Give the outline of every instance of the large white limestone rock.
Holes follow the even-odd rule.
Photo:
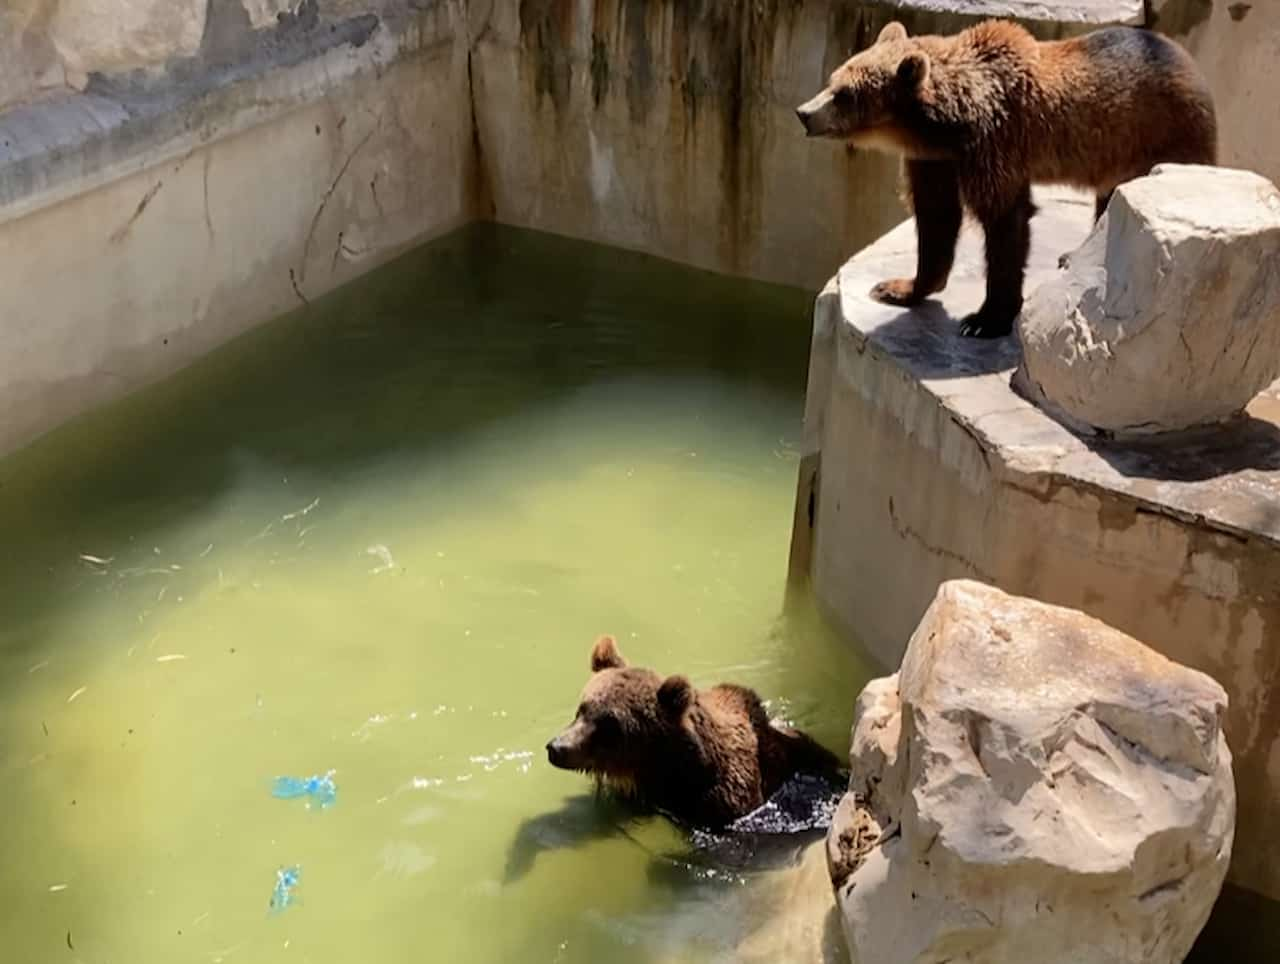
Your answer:
[[[1230,755],[1220,727],[1227,698],[1215,680],[1165,659],[1139,642],[1078,612],[1011,596],[976,582],[945,582],[908,645],[899,675],[874,682],[859,700],[853,732],[851,793],[842,801],[828,838],[828,862],[854,964],[935,964],[948,959],[976,964],[1162,964],[1182,961],[1208,917],[1227,871],[1233,838],[1235,799]]]
[[[1014,382],[1020,390],[1075,430],[1135,434],[1173,430],[1220,421],[1240,413],[1249,401],[1280,375],[1280,193],[1272,183],[1253,172],[1187,165],[1160,165],[1149,175],[1118,187],[1104,217],[1061,275],[1040,285],[1027,300],[1019,324],[1024,356]]]

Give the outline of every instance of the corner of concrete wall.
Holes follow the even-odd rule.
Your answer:
[[[1223,166],[1246,168],[1260,173],[1280,184],[1280,101],[1277,97],[1276,65],[1280,62],[1280,3],[1270,0],[1167,0],[1152,3],[1150,25],[1186,46],[1203,69],[1215,99],[1219,125],[1220,162]]]

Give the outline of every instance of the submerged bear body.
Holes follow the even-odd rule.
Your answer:
[[[1126,27],[1108,28],[1065,41],[1039,42],[1016,24],[991,20],[952,36],[909,36],[899,23],[888,24],[874,45],[853,57],[832,75],[825,90],[797,110],[807,133],[904,155],[909,199],[916,217],[919,246],[916,277],[882,282],[871,293],[879,300],[904,306],[918,303],[946,286],[964,211],[979,220],[986,235],[988,270],[986,299],[980,309],[961,324],[963,333],[987,338],[1008,334],[1021,307],[1023,278],[1030,242],[1031,184],[1057,184],[1092,190],[1100,217],[1114,188],[1162,163],[1215,164],[1217,132],[1213,101],[1205,80],[1189,55],[1173,41],[1148,31]]]
[[[557,767],[590,773],[615,792],[694,827],[720,829],[761,806],[787,779],[799,773],[835,777],[841,769],[837,758],[801,732],[772,724],[758,696],[747,688],[726,684],[698,691],[683,676],[662,677],[650,670],[628,665],[609,636],[597,642],[591,657],[592,675],[584,690],[573,722],[547,745],[549,761]]]

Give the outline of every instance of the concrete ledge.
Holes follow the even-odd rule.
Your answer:
[[[269,121],[338,87],[363,71],[393,62],[422,35],[413,36],[400,24],[380,30],[377,16],[362,16],[310,32],[287,35],[277,44],[260,43],[243,61],[215,66],[178,63],[160,84],[140,73],[106,77],[96,74],[84,94],[70,93],[0,113],[0,225],[62,199],[182,154],[195,147]],[[359,51],[378,31],[376,40],[364,54]],[[446,25],[441,31],[443,43],[451,40]]]
[[[955,320],[980,304],[984,277],[980,237],[966,230],[950,284],[942,298],[912,312],[881,305],[865,296],[874,282],[914,271],[914,226],[908,221],[847,263],[816,305],[792,568],[809,577],[821,605],[847,633],[861,638],[880,662],[896,667],[911,632],[942,581],[972,577],[1013,593],[1083,610],[1222,682],[1231,698],[1226,733],[1237,762],[1239,821],[1232,882],[1280,898],[1280,839],[1270,830],[1280,818],[1280,703],[1270,695],[1280,687],[1280,396],[1268,392],[1252,405],[1249,418],[1225,428],[1134,446],[1079,439],[1012,391],[1009,379],[1020,353],[1013,338],[990,344],[958,337]],[[1060,194],[1039,196],[1028,287],[1055,271],[1058,256],[1084,240],[1092,216],[1088,201]]]
[[[1087,25],[1116,24],[1142,25],[1145,21],[1144,0],[869,0],[870,3],[901,9],[989,18],[1005,18]]]

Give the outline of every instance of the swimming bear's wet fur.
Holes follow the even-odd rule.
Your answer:
[[[1021,309],[1024,272],[1030,246],[1031,184],[1048,183],[1090,189],[1096,196],[1095,217],[1100,217],[1115,187],[1147,173],[1158,163],[1216,164],[1216,117],[1208,84],[1190,56],[1173,41],[1146,30],[1116,26],[1064,41],[1038,42],[1022,26],[989,20],[953,36],[909,36],[901,23],[889,23],[873,44],[833,72],[824,91],[797,110],[808,134],[903,154],[908,198],[916,218],[919,251],[916,277],[882,281],[870,293],[880,302],[913,306],[946,286],[965,209],[981,223],[986,236],[987,290],[982,308],[962,321],[961,333],[982,338],[1007,335]]]
[[[592,675],[582,693],[574,721],[547,745],[548,757],[554,766],[591,773],[611,790],[638,803],[663,812],[689,826],[718,830],[758,808],[790,777],[802,772],[836,779],[841,767],[836,757],[800,731],[772,724],[756,692],[729,683],[698,691],[684,676],[661,677],[651,670],[628,665],[610,636],[596,642],[591,655]]]

